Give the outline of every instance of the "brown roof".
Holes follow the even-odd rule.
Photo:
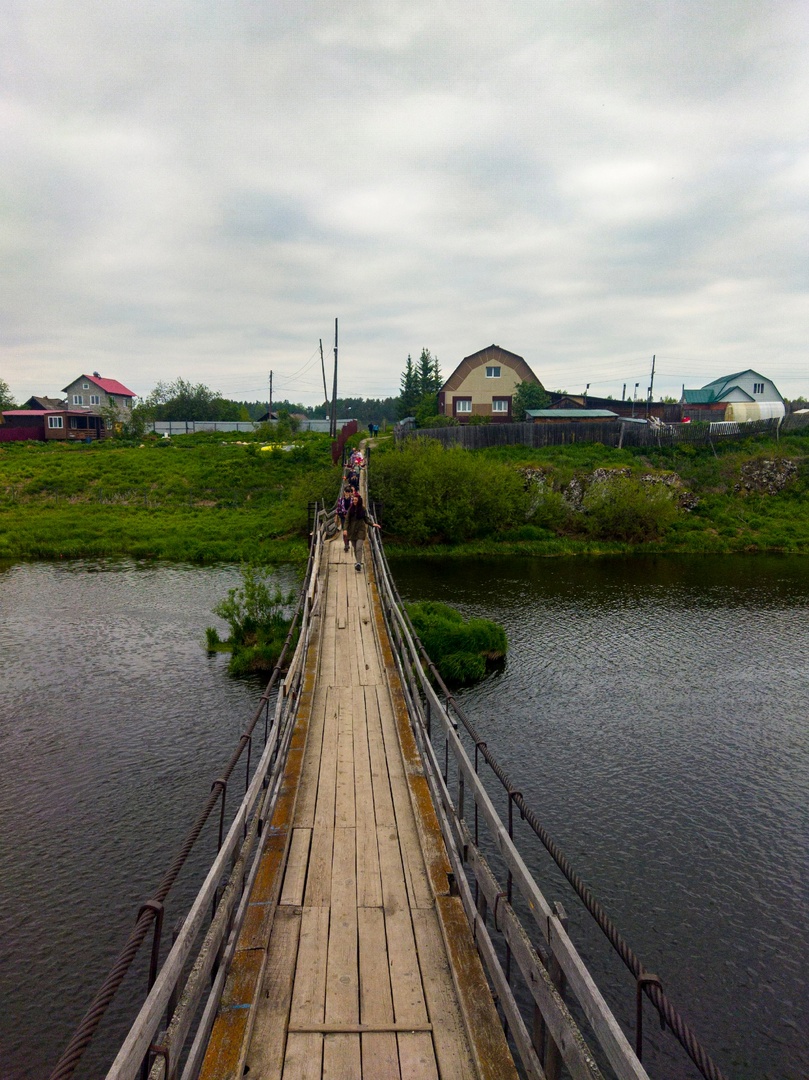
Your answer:
[[[500,363],[514,370],[522,382],[541,384],[539,380],[523,357],[508,351],[497,345],[493,344],[464,358],[455,370],[449,377],[441,388],[442,391],[451,391],[457,389],[471,372],[478,367],[496,363]]]

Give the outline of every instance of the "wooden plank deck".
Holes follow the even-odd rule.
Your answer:
[[[458,898],[451,895],[448,862],[408,718],[378,600],[368,551],[365,570],[357,573],[339,538],[327,545],[317,640],[307,659],[304,686],[282,789],[201,1074],[204,1080],[301,1080],[305,1078],[355,1080],[516,1080],[517,1075]]]

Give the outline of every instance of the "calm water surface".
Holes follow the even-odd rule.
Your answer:
[[[505,669],[462,696],[465,706],[562,847],[729,1075],[739,1080],[809,1078],[807,969],[809,965],[809,559],[714,559],[490,561],[472,564],[396,561],[393,572],[405,598],[440,598],[505,623],[511,645]],[[46,1076],[115,957],[141,903],[155,887],[255,705],[257,689],[226,678],[223,656],[208,657],[201,645],[212,607],[239,578],[235,570],[129,565],[19,565],[0,573],[0,953],[0,1076],[5,1080]],[[530,856],[548,897],[565,901],[576,938],[622,1021],[635,1017],[632,983],[578,910],[546,856]],[[653,1077],[693,1077],[681,1054],[671,1054],[647,1012],[647,1062]],[[128,1020],[123,1002],[144,974],[138,970],[116,1006],[84,1075],[96,1076]],[[214,850],[210,835],[180,885],[169,928]]]
[[[459,696],[470,716],[575,866],[605,906],[649,971],[654,971],[720,1065],[737,1079],[807,1080],[809,1071],[809,559],[724,557],[696,559],[509,560],[466,563],[396,560],[392,572],[405,599],[440,599],[504,623],[510,646],[505,670]],[[602,935],[576,914],[567,884],[539,851],[531,858],[550,899],[562,898],[599,984],[605,984],[618,1017],[634,1023],[634,986],[622,963],[612,961]],[[648,1011],[650,1043],[643,1059],[653,1076],[697,1076],[680,1052],[671,1057]]]
[[[224,654],[209,656],[203,646],[206,625],[224,626],[210,611],[241,578],[237,569],[73,563],[15,565],[0,572],[0,897],[0,1076],[4,1080],[47,1076],[130,931],[140,905],[155,889],[255,708],[261,690],[226,676]],[[129,1015],[122,1003],[114,1007],[97,1051],[90,1053],[84,1075],[103,1074],[104,1051],[119,1041]],[[215,837],[209,828],[179,882],[176,899],[187,899],[214,854]],[[145,977],[140,967],[119,997],[141,990]],[[169,899],[166,928],[172,927],[181,907]],[[282,582],[289,588],[295,576],[285,571]]]

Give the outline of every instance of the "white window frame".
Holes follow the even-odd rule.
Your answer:
[[[471,414],[472,408],[472,403],[471,398],[458,398],[454,399],[454,410],[456,414],[458,413]]]
[[[100,395],[90,395],[90,405],[100,405]]]
[[[509,398],[492,398],[492,413],[509,413]]]
[[[83,405],[83,395],[79,394],[74,394],[71,402],[75,405]]]
[[[89,384],[88,382],[84,382],[82,385],[82,389],[90,389]]]
[[[486,367],[486,378],[501,378],[501,366],[493,365]]]
[[[764,383],[754,383],[753,388],[753,394],[764,394]]]
[[[63,429],[64,425],[62,416],[48,416],[48,425],[49,429]]]

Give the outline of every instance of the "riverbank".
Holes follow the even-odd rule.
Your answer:
[[[773,441],[760,438],[712,449],[644,452],[585,444],[539,450],[507,446],[480,452],[441,449],[438,445],[379,446],[372,451],[371,496],[378,501],[387,553],[393,558],[418,552],[420,558],[549,557],[639,554],[809,553],[809,431]],[[226,441],[214,435],[145,441],[143,445],[97,444],[9,444],[0,446],[0,560],[121,558],[198,563],[253,562],[264,564],[299,563],[306,558],[309,503],[334,502],[341,472],[331,462],[328,436],[308,435],[292,450],[262,450],[258,442]],[[784,472],[784,486],[767,488],[773,469]]]
[[[340,470],[331,464],[329,438],[310,435],[292,450],[262,450],[257,442],[223,442],[221,438],[197,436],[170,440],[146,440],[142,445],[124,446],[113,442],[84,445],[10,444],[0,447],[0,560],[100,558],[126,557],[200,563],[253,561],[276,564],[305,560],[307,549],[307,506],[316,500],[333,500],[339,483]]]
[[[774,440],[759,438],[713,448],[659,449],[653,452],[630,449],[616,450],[592,443],[541,449],[513,446],[471,452],[457,448],[443,450],[436,442],[410,442],[404,449],[383,451],[373,458],[372,490],[380,502],[389,556],[409,555],[418,547],[420,557],[518,556],[551,557],[575,555],[773,553],[809,554],[809,431]]]

